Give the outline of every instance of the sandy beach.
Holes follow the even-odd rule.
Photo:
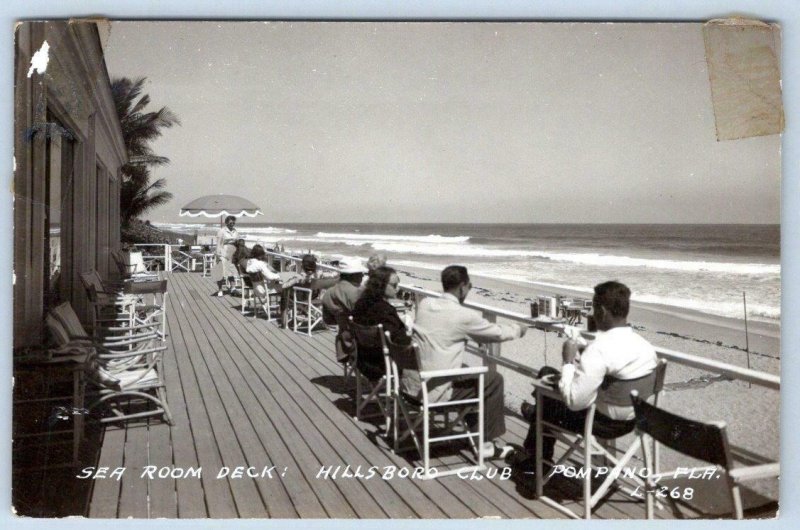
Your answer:
[[[730,381],[700,370],[671,363],[667,370],[667,387],[661,404],[672,412],[703,421],[726,421],[730,442],[772,459],[779,458],[779,392],[739,381]],[[672,307],[633,303],[629,321],[637,331],[655,346],[683,352],[740,366],[747,366],[743,322]],[[555,295],[553,288],[472,275],[473,288],[468,300],[529,315],[529,302],[539,295]],[[560,366],[560,350],[563,339],[556,333],[531,329],[523,339],[502,344],[502,356],[536,368],[546,364]],[[749,323],[751,368],[773,374],[780,374],[780,327],[766,323]],[[515,414],[524,400],[530,400],[530,381],[524,376],[500,367],[505,379],[506,406]],[[439,271],[397,265],[403,283],[440,292]],[[770,496],[777,496],[777,480],[755,483],[755,489]],[[687,466],[685,458],[665,452],[662,457],[663,466]],[[572,293],[559,288],[558,293],[586,297],[584,293]]]

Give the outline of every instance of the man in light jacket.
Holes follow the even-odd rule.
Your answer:
[[[452,265],[442,270],[441,277],[444,294],[441,298],[426,298],[420,302],[414,324],[414,337],[420,348],[421,370],[436,370],[460,368],[463,364],[464,353],[468,339],[480,343],[504,342],[524,336],[527,328],[518,324],[508,325],[493,323],[482,317],[481,312],[462,306],[472,286],[467,270],[464,266]],[[495,372],[489,372],[484,377],[484,429],[486,442],[481,450],[486,458],[504,457],[509,448],[496,449],[493,440],[505,433],[503,377]],[[429,399],[435,401],[475,398],[479,392],[473,380],[440,383],[429,391]],[[467,415],[466,420],[473,425],[478,421],[476,415]],[[410,376],[405,382],[410,390],[415,386]]]

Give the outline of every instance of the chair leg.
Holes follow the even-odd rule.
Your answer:
[[[728,479],[734,511],[734,515],[735,519],[740,520],[744,518],[743,511],[743,505],[739,485],[734,482],[728,474]]]
[[[592,454],[592,445],[593,437],[584,440],[584,470],[587,472],[583,480],[584,512],[584,519],[591,519],[592,504],[591,499],[591,484]]]
[[[539,405],[543,402],[538,391],[536,393],[536,400],[537,404],[536,408],[535,431],[536,444],[535,451],[535,495],[537,499],[543,496],[543,476],[542,478],[543,468],[542,462],[543,454],[543,424],[542,426],[543,417],[542,406]]]
[[[430,434],[430,422],[428,414],[423,412],[423,460],[424,478],[430,478],[430,440],[429,442]]]
[[[653,467],[651,447],[645,434],[641,433],[640,432],[639,437],[643,452],[645,467],[648,475],[645,480],[646,512],[646,518],[649,520],[653,519],[654,514],[652,486],[653,486],[651,477],[652,475]]]

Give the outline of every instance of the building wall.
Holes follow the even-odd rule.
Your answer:
[[[15,66],[14,284],[14,346],[41,343],[45,307],[59,300],[69,300],[82,318],[88,319],[90,307],[79,277],[81,272],[95,268],[105,277],[114,269],[109,266],[110,252],[119,248],[119,169],[126,159],[121,129],[115,111],[98,31],[94,22],[23,22],[16,27]],[[54,297],[45,301],[47,282],[45,269],[51,270],[49,254],[55,223],[56,209],[60,211],[60,275]],[[45,73],[33,72],[28,76],[32,58],[46,40],[49,46],[49,60]],[[59,207],[54,210],[49,201],[55,195]]]

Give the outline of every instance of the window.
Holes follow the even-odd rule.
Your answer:
[[[48,112],[48,123],[44,132],[46,136],[46,163],[44,225],[44,276],[43,303],[45,311],[59,303],[62,298],[61,291],[62,287],[61,283],[62,259],[65,249],[62,248],[62,215],[68,188],[72,182],[73,170],[73,154],[74,144],[71,133]]]

